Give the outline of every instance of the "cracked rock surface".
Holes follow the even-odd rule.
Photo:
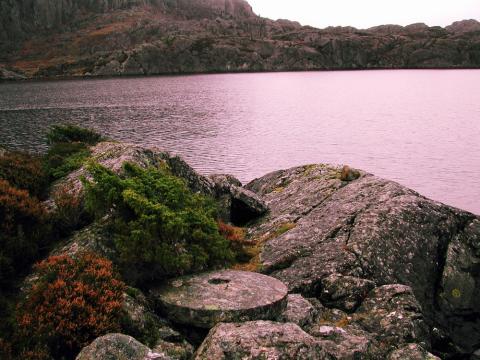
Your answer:
[[[479,294],[480,272],[480,219],[473,214],[432,201],[401,185],[361,171],[359,178],[349,181],[341,181],[342,168],[326,165],[310,165],[274,172],[247,184],[245,188],[256,193],[265,200],[271,212],[249,229],[248,236],[264,244],[260,257],[261,271],[285,282],[291,292],[318,298],[327,306],[353,313],[368,306],[368,294],[375,287],[373,294],[378,294],[383,285],[402,284],[411,288],[411,294],[421,307],[414,309],[425,317],[426,324],[443,328],[461,353],[470,354],[480,348],[480,298]],[[290,224],[287,232],[278,231],[286,224]]]

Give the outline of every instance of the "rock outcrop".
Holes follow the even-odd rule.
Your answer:
[[[243,0],[104,0],[81,1],[0,0],[0,63],[23,72],[29,77],[98,76],[225,72],[301,70],[384,68],[475,68],[480,67],[480,23],[475,20],[459,21],[445,28],[414,24],[407,26],[384,25],[362,30],[349,27],[333,27],[317,29],[286,20],[274,21],[256,16],[247,2]],[[47,45],[50,51],[43,51]]]
[[[91,344],[83,349],[77,357],[76,360],[112,360],[110,359],[121,360],[171,360],[173,359],[163,353],[158,353],[154,352],[150,349],[133,338],[129,336],[121,334],[109,334],[102,337],[98,338]]]
[[[320,360],[333,359],[322,348],[321,344],[313,337],[305,332],[297,325],[290,323],[285,324],[266,321],[258,321],[238,324],[220,324],[211,330],[206,339],[197,352],[195,358],[197,360],[205,360],[216,359],[220,360],[233,359],[286,359],[309,360],[313,359]]]
[[[388,328],[378,329],[380,318],[383,323],[398,312],[387,307],[379,313],[373,310],[381,306],[383,296],[393,298],[404,294],[413,315],[401,314],[403,321],[408,320],[399,327],[409,334],[397,334],[392,341],[399,343],[399,335],[404,343],[415,341],[430,343],[431,338],[424,324],[442,329],[449,335],[440,342],[447,344],[451,340],[460,352],[471,354],[479,348],[480,303],[478,293],[480,255],[478,251],[480,235],[479,218],[472,214],[434,202],[398,184],[361,172],[357,180],[341,181],[341,168],[322,165],[312,165],[271,173],[246,185],[247,189],[255,192],[268,203],[270,212],[262,222],[250,228],[248,235],[265,244],[260,257],[260,267],[262,271],[285,282],[292,292],[320,299],[325,305],[343,310],[355,319],[366,318],[358,323],[364,331],[388,334]],[[277,235],[279,229],[288,223],[290,230]],[[414,318],[422,319],[418,325],[414,325]]]
[[[119,357],[181,359],[259,359],[374,359],[476,359],[480,350],[480,271],[480,218],[473,214],[432,201],[398,184],[358,170],[318,164],[273,172],[242,187],[238,180],[229,175],[201,176],[182,160],[158,149],[147,149],[127,144],[105,142],[92,147],[92,159],[119,173],[125,160],[141,166],[168,167],[173,174],[183,178],[191,189],[214,197],[218,202],[223,217],[233,220],[244,210],[251,218],[245,223],[246,241],[254,245],[258,255],[253,257],[251,265],[269,276],[229,270],[176,279],[159,287],[150,286],[145,297],[139,290],[129,289],[125,295],[124,308],[130,327],[124,327],[141,342],[117,333],[100,338],[82,351],[78,360],[101,359],[110,351]],[[116,254],[108,245],[109,234],[100,220],[77,232],[54,252],[72,254],[89,249],[115,261]],[[63,180],[74,194],[82,195],[81,176],[88,175],[88,169],[82,168]],[[261,301],[256,308],[254,303],[267,290],[268,306]],[[144,341],[152,334],[156,337],[154,343]]]

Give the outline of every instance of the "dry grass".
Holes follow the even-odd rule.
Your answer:
[[[260,255],[266,242],[275,238],[283,234],[296,227],[296,223],[282,223],[273,231],[268,232],[261,237],[256,239],[252,239],[244,242],[242,249],[243,253],[247,255],[251,259],[247,262],[238,263],[233,266],[233,269],[247,271],[257,272],[261,270],[261,264]]]

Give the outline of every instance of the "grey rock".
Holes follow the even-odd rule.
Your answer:
[[[328,354],[329,354],[335,359],[347,360],[368,359],[374,358],[370,351],[373,341],[367,336],[360,332],[353,333],[342,328],[322,325],[317,328],[311,334],[321,341],[322,346]]]
[[[403,344],[414,343],[423,344],[430,347],[430,336],[429,329],[424,320],[421,307],[413,294],[412,289],[407,286],[394,284],[378,287],[372,291],[352,317],[352,322],[361,326],[361,328],[375,336],[376,340],[382,344],[384,348],[392,347],[394,348]]]
[[[410,288],[406,286],[393,284],[380,287],[371,291],[355,313],[347,313],[337,309],[319,308],[319,315],[314,323],[305,329],[311,335],[322,341],[327,352],[339,359],[386,359],[389,354],[407,344],[415,343],[430,348],[430,334],[422,316],[421,309]]]
[[[203,343],[197,351],[195,358],[197,360],[209,360],[213,359],[220,360],[233,359],[231,360],[276,359],[318,360],[329,359],[334,359],[324,351],[319,341],[303,331],[298,325],[290,323],[278,323],[267,321],[256,321],[238,324],[226,323],[222,323],[213,328]]]
[[[361,303],[371,290],[375,287],[375,283],[372,281],[355,277],[336,274],[331,274],[320,281],[320,289],[317,296],[327,306],[341,309],[348,312],[354,311]]]
[[[240,322],[254,320],[273,320],[279,317],[286,306],[287,300],[287,289],[285,285],[276,279],[260,274],[241,271],[224,270],[196,275],[183,277],[171,280],[160,288],[151,290],[150,295],[157,304],[158,309],[174,322],[187,325],[208,329],[220,322]]]
[[[130,288],[128,292],[124,294],[123,310],[124,316],[122,323],[123,332],[128,334],[150,346],[157,345],[161,342],[170,342],[183,344],[184,340],[182,335],[170,327],[166,320],[163,319],[153,312],[150,304],[144,294],[139,289]]]
[[[221,213],[222,220],[226,222],[231,222],[237,225],[243,225],[264,215],[268,210],[268,208],[263,200],[254,193],[243,188],[239,180],[230,175],[214,175],[209,177],[214,184],[214,188],[215,196],[222,210]]]
[[[188,360],[192,358],[194,353],[194,347],[186,341],[171,343],[173,342],[168,342],[163,340],[159,340],[153,348],[153,352],[158,353],[163,353],[169,356],[173,360]]]
[[[442,316],[444,317],[444,321],[449,323],[453,338],[457,344],[471,351],[475,350],[475,345],[472,346],[470,340],[472,333],[480,334],[480,322],[471,316],[480,316],[480,281],[479,277],[480,261],[480,219],[476,219],[471,222],[450,242],[446,253],[445,264],[442,275],[437,297]]]
[[[170,356],[160,353],[156,353],[130,336],[119,334],[108,334],[99,338],[98,338],[82,350],[76,358],[76,360],[171,360]]]
[[[408,344],[394,351],[388,356],[387,360],[402,360],[406,359],[413,360],[441,360],[440,358],[430,353],[417,344]]]
[[[446,27],[446,30],[458,34],[472,32],[476,32],[480,31],[480,22],[476,20],[472,19],[468,20],[457,21]]]
[[[351,292],[356,288],[355,281],[336,285],[336,276],[343,281],[356,279],[368,289],[373,281],[376,285],[403,284],[410,286],[421,307],[427,323],[446,330],[448,334],[465,353],[471,353],[479,340],[473,335],[479,332],[479,305],[477,293],[480,273],[474,270],[480,260],[478,240],[480,232],[478,216],[427,199],[415,192],[396,183],[362,172],[357,180],[348,182],[340,181],[341,168],[327,165],[310,165],[275,172],[253,181],[244,187],[263,198],[270,210],[260,222],[250,227],[248,231],[248,237],[265,244],[260,256],[262,271],[286,283],[290,291],[309,297],[317,296],[327,303],[331,301],[322,291],[330,286],[341,294],[346,292],[356,300],[347,304],[331,302],[331,306],[338,306],[351,312],[361,301],[364,291]],[[280,233],[276,231],[285,221],[294,224],[288,232]]]
[[[281,320],[285,322],[294,323],[298,325],[302,328],[312,323],[317,314],[317,310],[309,301],[298,294],[290,294],[287,298],[287,306],[284,312],[282,313]]]

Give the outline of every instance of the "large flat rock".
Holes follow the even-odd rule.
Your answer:
[[[188,276],[172,280],[162,287],[152,290],[151,294],[161,312],[175,322],[202,328],[211,328],[220,322],[241,322],[255,320],[273,320],[280,316],[286,306],[287,300],[287,288],[281,281],[265,275],[249,272],[229,270],[211,272],[193,276]]]
[[[470,354],[479,348],[480,314],[480,273],[477,268],[480,263],[480,218],[470,213],[431,200],[399,184],[359,171],[359,178],[348,181],[341,181],[341,167],[318,164],[293,168],[271,173],[246,185],[247,189],[257,193],[267,204],[270,210],[262,221],[249,229],[248,236],[265,244],[260,257],[262,271],[284,282],[290,290],[308,297],[316,297],[327,305],[355,313],[373,285],[403,284],[411,287],[430,326],[444,329],[461,351]]]

